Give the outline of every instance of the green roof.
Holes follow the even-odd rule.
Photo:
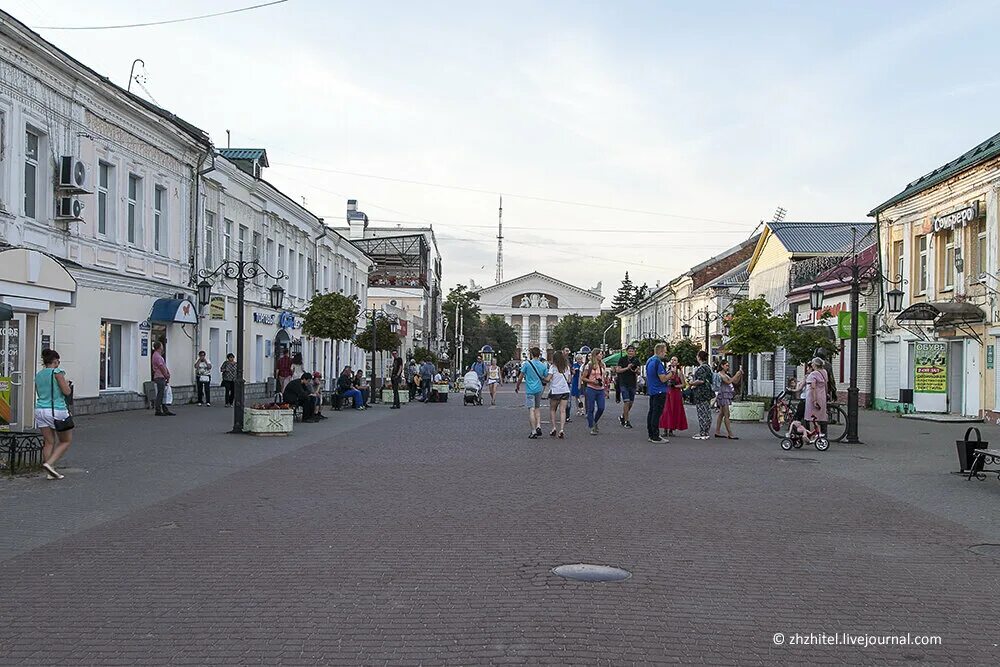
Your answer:
[[[259,160],[262,166],[266,167],[269,166],[267,160],[266,150],[261,148],[222,148],[217,150],[218,154],[227,159],[234,160]]]
[[[916,180],[910,183],[898,194],[873,209],[868,215],[873,216],[896,204],[945,181],[975,166],[1000,155],[1000,133],[989,138],[958,157]]]

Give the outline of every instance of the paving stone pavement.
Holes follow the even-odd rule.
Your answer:
[[[0,561],[0,664],[603,664],[640,662],[725,664],[924,663],[996,664],[1000,657],[998,561],[968,551],[973,544],[1000,543],[995,514],[1000,481],[969,482],[942,471],[954,466],[954,429],[866,414],[862,430],[869,444],[785,453],[761,425],[740,425],[741,441],[675,439],[667,445],[649,445],[640,429],[625,432],[612,422],[593,438],[576,419],[566,441],[528,440],[522,414],[509,409],[519,398],[504,392],[497,409],[449,403],[348,415],[332,436],[312,434],[271,458],[230,465],[166,497],[122,509],[106,521],[68,520],[70,533],[37,537],[41,544]],[[938,646],[775,646],[774,635],[833,633],[938,635]],[[573,583],[550,574],[552,566],[577,562],[612,564],[632,571],[631,579],[614,583]],[[0,486],[0,504],[9,509],[11,497],[42,504],[56,485],[38,479],[30,489]],[[233,444],[214,434],[196,445],[210,459]],[[109,466],[127,479],[130,452],[125,448]],[[67,488],[93,486],[93,476],[67,476]],[[76,464],[89,461],[82,437]],[[100,496],[79,492],[81,502],[96,502]],[[99,510],[76,506],[74,516]],[[97,434],[102,416],[88,426]]]

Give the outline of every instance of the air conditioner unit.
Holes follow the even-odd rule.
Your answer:
[[[80,198],[75,196],[61,196],[57,198],[56,207],[56,219],[61,220],[74,220],[78,221],[82,219],[82,214],[84,205]]]
[[[88,170],[86,164],[74,156],[63,156],[60,158],[59,181],[59,189],[63,191],[67,191],[78,194],[90,193],[88,178]]]

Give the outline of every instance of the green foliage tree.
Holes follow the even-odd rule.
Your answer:
[[[617,314],[628,308],[633,306],[635,302],[635,287],[630,279],[627,270],[625,276],[616,294],[612,299],[612,311]]]
[[[325,339],[338,340],[350,340],[355,333],[360,307],[356,297],[347,297],[339,293],[315,294],[310,301],[304,314],[303,333],[308,336]]]
[[[569,314],[560,319],[558,323],[553,327],[549,334],[549,339],[555,349],[568,348],[573,351],[579,350],[584,343],[586,318],[576,314]]]
[[[698,365],[697,352],[702,349],[700,344],[696,343],[690,339],[682,339],[673,345],[670,352],[671,356],[676,356],[680,365],[686,367]]]
[[[666,342],[653,338],[655,339],[643,339],[636,342],[637,356],[644,361],[652,356],[655,345],[659,342]],[[666,343],[668,355],[672,349],[669,343]]]
[[[438,361],[438,356],[433,352],[427,348],[418,346],[413,349],[412,357],[418,364],[424,361],[429,360],[436,364]]]
[[[457,328],[459,324],[456,320],[456,307],[461,315],[466,350],[478,349],[475,343],[481,339],[481,317],[478,294],[470,291],[466,285],[457,285],[450,290],[443,304],[443,313],[449,320],[448,330],[446,332],[449,358],[457,360],[455,343]]]
[[[399,334],[392,331],[390,323],[385,319],[379,317],[376,321],[375,333],[373,341],[372,322],[369,320],[365,329],[354,337],[354,343],[359,347],[367,352],[372,352],[373,342],[375,345],[375,351],[389,351],[398,349],[400,342],[400,338]]]
[[[482,320],[479,327],[479,338],[474,342],[479,344],[472,351],[480,350],[483,345],[489,344],[497,352],[495,356],[498,365],[502,365],[511,359],[517,344],[517,334],[513,326],[507,323],[502,315],[489,315]]]
[[[789,327],[782,341],[782,345],[788,353],[788,359],[791,364],[796,366],[812,359],[815,355],[816,350],[823,350],[825,359],[831,360],[838,351],[835,340],[831,340],[826,330],[820,327]]]
[[[631,305],[637,305],[649,295],[650,290],[647,284],[643,283],[642,285],[634,289],[633,304]]]
[[[726,347],[729,352],[738,355],[747,355],[773,351],[781,345],[792,324],[788,318],[774,315],[771,307],[762,296],[755,299],[739,301],[733,305],[733,313],[729,322],[730,338]]]

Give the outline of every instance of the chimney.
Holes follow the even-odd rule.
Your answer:
[[[365,231],[368,225],[368,218],[366,214],[357,210],[357,199],[349,199],[347,202],[346,218],[349,225],[349,237],[351,240],[362,239],[365,237]]]

